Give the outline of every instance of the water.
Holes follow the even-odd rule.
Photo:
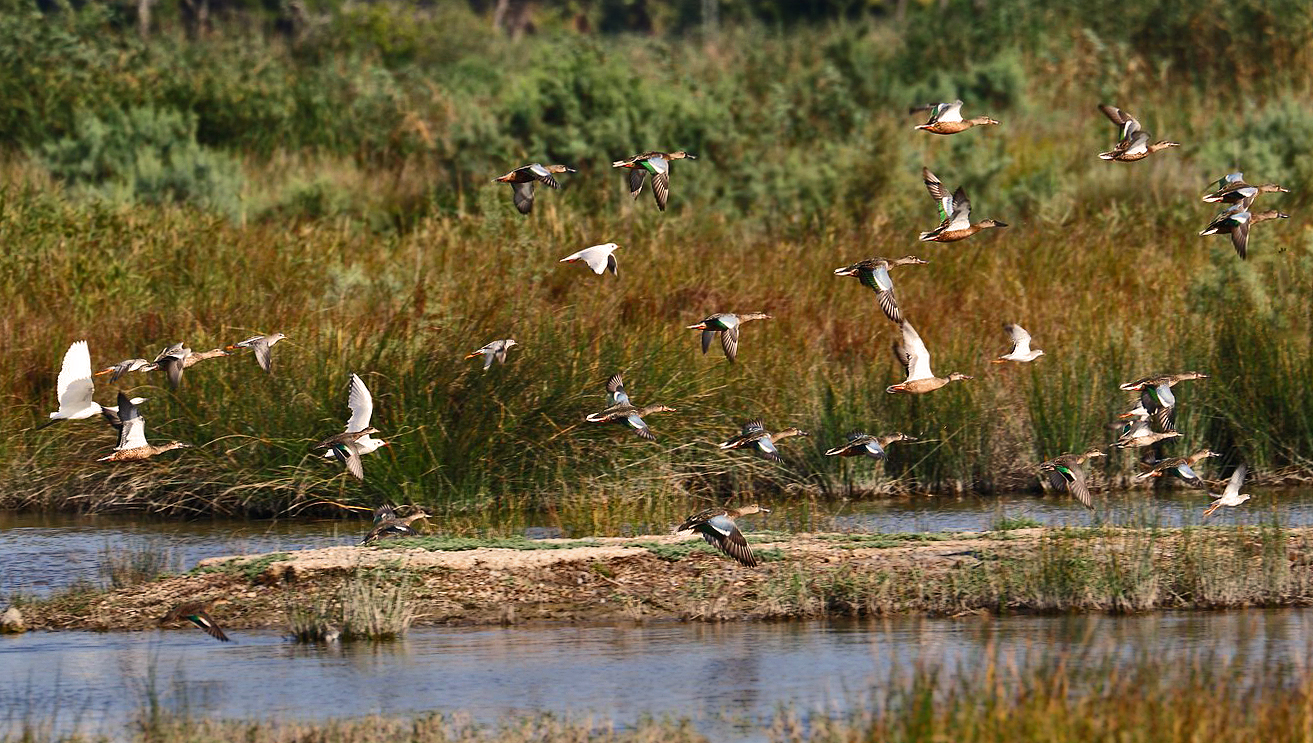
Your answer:
[[[149,545],[174,556],[177,570],[191,569],[202,558],[312,548],[355,543],[367,529],[363,521],[285,521],[271,522],[220,520],[177,522],[126,516],[89,516],[14,514],[0,511],[0,597],[17,593],[44,595],[80,580],[103,583],[99,568],[105,546]],[[1158,524],[1166,527],[1198,522],[1210,499],[1197,491],[1174,490],[1162,493],[1096,494],[1102,509],[1093,514],[1068,497],[1015,494],[988,496],[923,496],[831,502],[802,501],[772,504],[774,513],[753,518],[748,528],[810,531],[945,532],[989,530],[1000,516],[1029,518],[1045,526],[1092,525],[1097,519],[1116,524]],[[1276,516],[1286,526],[1313,526],[1313,488],[1260,491],[1240,509],[1224,509],[1214,520],[1221,523],[1266,523]],[[522,532],[531,538],[558,536],[585,537],[590,535],[567,530],[540,514]]]
[[[713,740],[756,740],[782,706],[832,714],[864,701],[870,689],[922,663],[939,667],[945,683],[960,673],[971,673],[992,656],[1023,669],[1061,653],[1080,657],[1084,663],[1129,662],[1146,656],[1184,658],[1210,652],[1256,673],[1278,659],[1305,659],[1313,609],[1216,613],[1166,613],[1126,617],[1089,616],[940,619],[909,618],[875,621],[827,622],[423,629],[395,643],[299,646],[268,632],[233,632],[234,644],[216,643],[195,630],[133,633],[36,633],[0,639],[0,711],[0,731],[27,716],[60,728],[115,734],[141,709],[151,674],[165,705],[199,717],[312,720],[378,714],[401,716],[431,711],[462,712],[488,724],[507,716],[546,711],[579,719],[590,714],[628,725],[643,715],[688,717]]]

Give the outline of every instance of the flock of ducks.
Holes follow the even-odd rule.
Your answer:
[[[181,387],[184,370],[200,362],[249,348],[262,369],[272,374],[272,349],[285,335],[256,335],[228,346],[198,353],[180,343],[167,347],[151,361],[141,358],[127,359],[92,373],[87,341],[74,342],[66,354],[58,381],[59,410],[50,414],[50,423],[102,416],[119,431],[119,446],[101,461],[137,461],[190,445],[175,441],[160,445],[149,445],[139,407],[145,400],[118,392],[117,406],[101,406],[93,401],[93,376],[108,375],[112,384],[129,374],[163,370],[172,389]],[[956,371],[942,377],[933,373],[929,349],[898,303],[890,270],[928,262],[912,255],[894,259],[874,257],[833,270],[835,275],[855,277],[875,293],[878,308],[899,330],[892,352],[906,372],[906,380],[887,386],[890,394],[926,394],[973,376]],[[1157,447],[1161,441],[1181,436],[1175,429],[1175,398],[1170,388],[1180,381],[1207,378],[1202,373],[1157,375],[1121,385],[1122,390],[1138,393],[1136,406],[1128,412],[1115,448]],[[1249,185],[1238,171],[1219,178],[1202,201],[1226,206],[1199,235],[1229,234],[1240,257],[1245,259],[1251,225],[1289,216],[1276,211],[1251,212],[1255,199],[1263,193],[1288,192],[1278,184]],[[350,375],[347,404],[352,413],[343,432],[318,441],[311,449],[340,462],[353,477],[364,480],[361,457],[388,445],[371,424],[373,396],[358,375]],[[950,191],[928,167],[921,169],[924,185],[938,207],[939,225],[918,235],[922,242],[956,242],[1007,224],[994,218],[971,222],[971,203],[963,187]],[[689,517],[676,531],[693,530],[726,555],[750,568],[759,564],[735,522],[736,518],[770,511],[755,504],[736,509],[711,508]],[[671,165],[675,160],[693,160],[697,157],[679,149],[671,152],[650,151],[611,163],[613,168],[627,169],[629,194],[637,200],[648,180],[658,209],[664,211],[669,201]],[[606,381],[606,408],[586,416],[586,422],[624,424],[646,441],[657,440],[644,418],[676,410],[663,404],[636,405],[627,394],[620,373]],[[1097,157],[1108,161],[1135,162],[1180,143],[1152,139],[1132,115],[1112,105],[1098,107],[1119,129],[1117,145]],[[559,190],[558,175],[578,172],[567,165],[528,163],[493,180],[511,185],[513,206],[524,216],[532,212],[537,184]],[[686,327],[700,331],[703,355],[717,337],[727,361],[736,363],[743,324],[772,318],[766,312],[737,313],[719,312]],[[1105,456],[1103,449],[1092,448],[1081,454],[1065,454],[1038,465],[1053,487],[1067,491],[1087,507],[1094,507],[1083,467],[1090,459]],[[744,423],[739,433],[718,445],[721,450],[744,449],[768,461],[782,462],[777,444],[790,437],[810,435],[797,427],[772,432],[760,419]],[[962,100],[914,107],[910,112],[931,111],[928,121],[914,129],[944,136],[1001,123],[989,116],[962,118]],[[917,440],[901,431],[879,436],[856,430],[846,433],[846,442],[825,452],[826,456],[886,458],[888,445]],[[1190,486],[1207,491],[1208,486],[1192,467],[1217,453],[1206,450],[1188,456],[1147,460],[1137,480],[1174,475]],[[386,505],[375,512],[374,527],[360,544],[416,533],[411,524],[428,516],[422,509],[402,518]],[[1030,363],[1044,355],[1025,328],[1012,322],[1003,326],[1013,348],[992,363]],[[559,260],[564,263],[583,262],[594,274],[618,273],[615,242],[590,246]],[[187,619],[219,639],[227,639],[208,614],[213,604],[186,604],[175,608],[161,622]],[[1242,463],[1205,513],[1205,517],[1221,506],[1237,506],[1250,497],[1240,493],[1247,469]],[[501,338],[470,353],[465,358],[482,357],[485,373],[494,363],[505,364],[516,340]]]

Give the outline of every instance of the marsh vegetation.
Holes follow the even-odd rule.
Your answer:
[[[1313,191],[1313,107],[1308,105],[1313,25],[1297,3],[1158,3],[1108,18],[1059,3],[1017,0],[974,9],[975,23],[942,25],[935,4],[788,27],[729,14],[712,40],[671,13],[648,34],[585,33],[545,11],[537,33],[510,40],[463,4],[332,6],[295,42],[217,17],[215,32],[189,39],[167,14],[145,41],[114,5],[59,6],[8,0],[0,19],[0,89],[9,103],[0,114],[0,294],[7,347],[0,453],[10,471],[0,506],[263,515],[394,501],[422,504],[459,533],[496,529],[530,508],[558,511],[604,535],[678,521],[698,506],[739,494],[827,496],[1036,487],[1035,462],[1112,439],[1105,426],[1124,401],[1115,384],[1156,370],[1203,369],[1213,377],[1181,393],[1181,452],[1207,446],[1249,463],[1259,480],[1311,476],[1313,246],[1300,213]],[[130,377],[154,432],[200,445],[177,458],[114,468],[93,465],[114,443],[100,424],[71,423],[29,434],[52,404],[59,359],[70,341],[88,337],[96,364],[149,354],[180,339],[200,349],[275,330],[287,333],[272,379],[241,356],[195,368],[175,395],[151,375]],[[943,367],[978,373],[976,379],[915,400],[883,392],[900,374],[887,349],[894,333],[864,290],[830,272],[860,258],[918,253],[931,264],[897,277],[900,302]],[[1297,217],[1255,234],[1249,261],[1238,261],[1227,241],[1196,237],[1212,211],[1198,200],[1206,182],[1234,169],[1290,187],[1279,206]],[[375,423],[395,445],[369,456],[363,489],[306,450],[344,421],[346,378],[356,371],[375,394]],[[1013,226],[951,247],[916,243],[935,218],[917,176],[926,163]],[[686,148],[700,159],[677,167],[669,212],[630,200],[609,160],[649,148]],[[1114,134],[1094,106],[1103,100],[1133,107],[1148,128],[1188,144],[1153,161],[1123,166],[1096,159]],[[581,424],[618,370],[635,396],[679,409],[652,422],[659,444]],[[778,465],[719,452],[712,445],[752,417],[811,430]],[[751,326],[738,365],[700,354],[689,324],[713,312],[761,310],[776,319]],[[907,105],[960,96],[1004,124],[946,139],[913,132]],[[578,168],[522,218],[494,176],[534,159]],[[821,455],[852,427],[909,432],[926,442],[893,449],[887,463],[833,461]],[[1048,354],[1029,368],[989,368],[985,361],[1007,349],[1002,323],[1023,322]],[[555,260],[586,245],[621,243],[622,277],[580,275]],[[463,355],[496,337],[517,339],[523,351],[485,373]],[[1124,481],[1136,465],[1122,454],[1096,469],[1093,484]]]

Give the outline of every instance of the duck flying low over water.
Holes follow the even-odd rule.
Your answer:
[[[1238,506],[1250,499],[1251,495],[1240,493],[1247,473],[1247,465],[1241,464],[1233,473],[1223,493],[1219,495],[1208,493],[1215,500],[1203,513],[1203,518],[1208,518],[1219,508],[1223,506],[1232,507]]]
[[[1256,185],[1249,184],[1244,181],[1242,172],[1234,172],[1226,175],[1209,185],[1211,192],[1206,194],[1202,197],[1203,202],[1216,203],[1237,204],[1243,202],[1251,203],[1258,196],[1265,193],[1288,193],[1289,190],[1275,183]]]
[[[741,325],[751,321],[773,318],[764,312],[740,313],[716,313],[693,325],[687,326],[687,329],[701,330],[701,342],[702,354],[706,354],[715,335],[719,333],[723,353],[730,363],[734,363],[736,358]]]
[[[561,259],[557,262],[572,262],[583,261],[595,274],[600,275],[609,270],[618,278],[618,265],[614,253],[620,246],[612,242],[586,248]]]
[[[888,386],[886,392],[891,393],[924,394],[938,389],[954,381],[974,379],[974,377],[954,371],[946,377],[938,377],[933,374],[930,364],[930,353],[916,330],[908,321],[904,320],[900,325],[901,338],[893,344],[893,354],[906,371],[907,379],[903,382]]]
[[[1048,478],[1055,490],[1066,490],[1087,508],[1093,509],[1093,500],[1087,485],[1085,472],[1081,467],[1088,459],[1106,456],[1100,448],[1091,448],[1081,454],[1065,454],[1042,463],[1039,468]]]
[[[357,374],[352,373],[349,380],[348,399],[348,407],[352,412],[345,428],[344,434],[371,430],[371,421],[373,409],[372,395],[362,379]],[[349,449],[357,462],[361,456],[372,453],[380,448],[391,445],[387,441],[373,438],[368,432],[350,441],[343,442],[340,446]],[[332,447],[322,455],[326,458],[341,458],[336,447]],[[357,476],[363,478],[363,474]]]
[[[1001,122],[986,116],[981,116],[968,119],[963,119],[961,112],[963,101],[959,99],[949,103],[928,104],[909,108],[909,114],[913,114],[923,111],[930,110],[931,114],[926,123],[915,127],[916,130],[921,130],[940,135],[949,135],[961,132],[976,126],[997,125]]]
[[[376,520],[375,525],[359,544],[361,547],[384,539],[419,536],[419,532],[411,526],[415,521],[431,517],[422,508],[405,517],[398,517],[393,513]]]
[[[928,168],[922,168],[923,181],[929,193],[938,202],[941,224],[933,230],[920,233],[920,241],[953,242],[965,239],[984,229],[1008,227],[1006,223],[992,219],[986,219],[974,224],[970,221],[970,202],[964,189],[960,186],[951,196],[941,182]]]
[[[62,420],[81,420],[101,415],[107,410],[118,413],[118,406],[101,406],[93,401],[94,385],[87,341],[83,340],[71,344],[64,357],[57,381],[58,410],[48,414],[50,419],[33,430],[41,430]],[[134,397],[129,400],[134,406],[146,402],[145,398]]]
[[[145,433],[145,420],[140,414],[136,404],[121,391],[118,394],[118,402],[116,414],[120,436],[119,443],[113,453],[98,460],[102,462],[115,461],[141,461],[171,450],[182,448],[191,448],[190,444],[177,441],[173,441],[160,445],[149,445]],[[114,425],[113,419],[109,422]]]
[[[656,441],[656,437],[644,420],[649,415],[660,412],[676,412],[675,408],[659,404],[638,407],[633,404],[624,389],[622,375],[618,373],[610,377],[606,385],[608,405],[603,411],[586,416],[585,421],[596,423],[604,423],[613,422],[626,424],[641,438],[651,441]]]
[[[1222,456],[1215,452],[1205,449],[1186,457],[1174,457],[1143,465],[1147,470],[1136,475],[1134,479],[1141,480],[1160,477],[1166,474],[1172,474],[1184,481],[1187,485],[1199,489],[1207,489],[1207,484],[1193,471],[1193,466],[1205,458]]]
[[[554,174],[575,173],[575,169],[560,164],[546,165],[531,163],[515,169],[504,175],[494,179],[495,182],[508,183],[512,186],[513,203],[521,214],[528,215],[533,208],[535,184],[540,183],[554,189],[560,189],[560,185],[554,177]]]
[[[680,150],[669,153],[650,151],[626,159],[613,162],[613,168],[629,168],[628,186],[632,197],[636,200],[641,192],[647,174],[651,175],[653,194],[659,210],[665,211],[669,195],[669,184],[671,161],[682,159],[696,160],[696,156]]]
[[[1142,129],[1138,121],[1132,116],[1119,108],[1101,103],[1098,108],[1119,128],[1120,134],[1118,143],[1112,150],[1098,154],[1100,159],[1112,161],[1131,162],[1140,160],[1159,150],[1180,146],[1176,141],[1161,141],[1150,144],[1150,133]]]
[[[487,372],[495,361],[505,365],[508,350],[519,345],[513,338],[493,341],[465,356],[466,360],[483,356],[483,371]]]
[[[1273,210],[1255,213],[1248,210],[1250,200],[1245,200],[1219,213],[1199,235],[1229,234],[1237,254],[1243,259],[1247,259],[1247,245],[1250,231],[1253,225],[1268,220],[1290,218],[1288,214]]]
[[[272,365],[271,348],[280,341],[287,338],[281,331],[272,334],[252,336],[227,347],[226,351],[232,351],[241,348],[248,348],[253,351],[258,364],[263,370],[272,375]]]
[[[892,260],[878,257],[869,259],[833,270],[834,274],[840,276],[852,276],[858,278],[861,284],[873,290],[877,295],[877,301],[882,311],[892,322],[901,323],[903,316],[897,302],[894,286],[889,273],[890,269],[904,265],[926,265],[927,261],[910,255]]]
[[[114,383],[126,374],[140,371],[147,372],[157,369],[157,365],[142,358],[134,358],[125,360],[96,372],[92,376],[111,375],[107,382]]]
[[[737,518],[758,513],[770,513],[770,510],[754,504],[735,509],[709,508],[689,517],[676,529],[676,533],[691,530],[699,534],[716,549],[747,567],[757,567],[759,563],[735,521]]]
[[[991,363],[1001,364],[1009,362],[1028,363],[1045,354],[1042,350],[1031,348],[1032,336],[1022,326],[1015,324],[1004,324],[1004,329],[1013,344],[1012,350],[1008,353],[991,360]]]
[[[882,436],[874,436],[859,430],[854,430],[846,433],[847,443],[841,446],[829,449],[825,452],[825,456],[840,456],[847,457],[864,456],[872,458],[878,461],[887,460],[887,447],[894,443],[901,442],[916,442],[917,438],[898,432]]]
[[[795,427],[790,427],[774,433],[768,431],[760,419],[755,419],[745,423],[739,434],[718,445],[721,450],[749,449],[761,458],[778,463],[784,462],[776,446],[781,440],[795,436],[808,437],[809,433]]]
[[[225,634],[211,615],[216,606],[227,604],[229,600],[222,598],[218,598],[200,602],[190,602],[179,604],[158,620],[157,624],[162,625],[183,620],[190,622],[215,639],[228,643],[231,639]]]

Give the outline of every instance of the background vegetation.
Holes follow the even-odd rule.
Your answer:
[[[1313,18],[1299,2],[1161,0],[1110,15],[1043,0],[970,3],[575,2],[540,8],[510,4],[324,4],[278,10],[218,3],[206,21],[162,5],[143,28],[137,5],[0,2],[0,303],[5,352],[0,452],[10,471],[2,505],[260,514],[393,500],[423,502],[441,515],[478,513],[494,522],[530,508],[600,514],[620,506],[662,525],[698,502],[744,497],[1034,487],[1036,461],[1113,438],[1105,426],[1126,401],[1116,383],[1157,371],[1201,369],[1213,378],[1180,386],[1179,452],[1210,445],[1263,478],[1308,476],[1313,440],[1310,334],[1313,246],[1304,216],[1313,175]],[[246,357],[204,362],[173,395],[156,375],[125,379],[144,398],[151,436],[201,445],[153,462],[113,468],[92,464],[115,445],[110,429],[87,421],[27,432],[53,408],[56,370],[69,343],[87,337],[96,364],[147,355],[181,339],[199,351],[273,330],[287,333],[271,379]],[[887,349],[896,334],[865,289],[831,270],[864,257],[910,253],[931,262],[896,272],[901,306],[934,352],[934,369],[977,376],[916,400],[882,391],[901,376]],[[1295,217],[1255,228],[1248,262],[1238,261],[1227,239],[1196,236],[1214,212],[1198,200],[1206,182],[1234,169],[1292,189],[1265,202]],[[347,374],[359,372],[376,395],[375,423],[394,446],[367,457],[364,487],[306,449],[344,424]],[[974,213],[1012,226],[945,247],[915,241],[936,220],[918,175],[923,164],[971,194]],[[609,161],[648,149],[688,149],[700,159],[675,166],[670,211],[658,213],[646,192],[633,204]],[[661,442],[646,444],[620,428],[585,426],[610,372],[622,371],[634,400],[679,408],[649,420]],[[1096,159],[1116,137],[1096,103],[1115,102],[1182,147],[1129,166]],[[958,97],[1004,124],[943,139],[913,131],[907,105]],[[745,329],[738,365],[699,352],[690,324],[713,312],[759,310],[776,316]],[[528,161],[567,163],[579,169],[521,218],[494,177]],[[714,449],[750,417],[813,432],[786,443],[786,467]],[[894,448],[887,466],[821,457],[851,427],[912,433],[928,443]],[[1030,367],[991,367],[985,360],[1006,350],[1003,322],[1022,322],[1048,355]],[[619,243],[620,278],[595,276],[558,258],[607,240]],[[486,374],[463,354],[504,336],[523,345]],[[1135,469],[1131,455],[1112,456],[1095,481],[1116,481]]]

